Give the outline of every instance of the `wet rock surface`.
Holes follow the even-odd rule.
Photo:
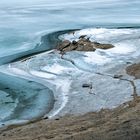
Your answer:
[[[73,50],[78,51],[95,51],[97,49],[109,49],[115,47],[111,44],[103,44],[96,42],[92,42],[88,39],[90,38],[85,38],[85,36],[80,36],[78,41],[75,41],[75,40],[71,42],[72,41],[66,40],[62,41],[62,43],[61,43],[57,46],[57,50],[61,51],[62,52],[75,51]]]

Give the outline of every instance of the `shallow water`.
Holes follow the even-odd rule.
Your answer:
[[[95,33],[94,39],[100,42],[104,41],[108,43],[111,37],[111,43],[117,43],[118,39],[122,38],[124,33],[119,32],[117,39],[112,37],[114,36],[108,36],[109,32],[104,28],[115,28],[128,27],[135,28],[136,32],[139,27],[140,23],[140,9],[139,11],[140,4],[140,0],[129,1],[131,0],[86,0],[70,0],[72,1],[64,0],[52,0],[48,1],[44,0],[31,0],[33,1],[26,0],[22,1],[14,0],[1,0],[0,3],[0,60],[0,64],[6,63],[26,54],[33,53],[32,49],[35,49],[36,44],[40,44],[41,40],[40,39],[43,35],[54,32],[59,31],[73,29],[78,29],[90,27],[103,27],[104,29],[99,30],[93,29]],[[50,99],[49,94],[47,95],[42,93],[40,97],[36,92],[37,90],[36,88],[41,86],[42,90],[44,87],[36,83],[29,84],[29,81],[2,75],[0,73],[0,94],[1,92],[0,99],[0,119],[8,123],[8,120],[13,119],[13,121],[17,119],[25,121],[38,115],[38,110],[35,109],[36,105],[40,105],[39,108],[41,107],[44,112],[44,108],[48,109],[47,108],[47,104],[40,104],[40,98],[42,100],[44,96],[49,100]],[[28,119],[26,113],[31,111],[22,109],[22,104],[26,105],[31,102],[27,98],[26,103],[22,95],[22,92],[25,92],[25,96],[26,98],[30,95],[32,100],[34,101],[34,105],[30,105],[30,107],[28,107],[37,111],[30,114],[34,116],[28,115]],[[38,46],[37,51],[39,51],[50,48],[51,43],[43,47]],[[131,42],[126,40],[123,50],[132,52],[126,47],[128,43],[130,46]],[[23,85],[26,87],[36,85],[36,86],[26,90],[21,86]],[[103,58],[97,55],[97,60],[101,62]],[[19,85],[11,82],[14,80],[20,83]],[[118,43],[119,50],[111,50],[115,52],[121,51]],[[126,36],[129,38],[129,30],[126,30],[128,35]],[[46,92],[49,93],[51,92],[47,87]],[[17,105],[21,107],[17,109],[15,113]],[[114,29],[114,34],[118,33]],[[10,97],[14,93],[14,98]],[[81,66],[84,64],[77,63]],[[139,32],[135,35],[139,36]],[[4,58],[9,55],[11,57]],[[2,89],[6,87],[6,91]],[[35,94],[38,98],[34,98]],[[7,112],[3,112],[5,108]],[[25,110],[22,112],[17,110]],[[109,55],[114,52],[109,52]],[[9,97],[9,94],[9,90],[11,93]],[[103,34],[107,32],[107,35]],[[32,50],[30,51],[27,53],[28,50]],[[11,91],[12,88],[14,92]],[[10,115],[13,113],[15,115]],[[133,33],[130,33],[131,36]],[[7,116],[11,117],[10,119]],[[132,36],[130,37],[132,40]],[[20,100],[20,104],[18,103]]]
[[[0,73],[0,127],[4,125],[14,124],[16,121],[18,125],[18,123],[36,119],[41,117],[52,109],[54,100],[53,93],[50,89],[44,86],[33,81],[26,80],[19,78],[6,75],[2,73]]]

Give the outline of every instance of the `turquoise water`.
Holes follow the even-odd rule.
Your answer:
[[[28,120],[33,120],[41,117],[52,109],[53,103],[53,93],[49,88],[37,83],[33,81],[26,80],[15,77],[14,77],[0,73],[0,127],[4,125],[14,124],[17,123],[28,122]]]
[[[49,33],[53,31],[68,29],[82,28],[89,27],[105,27],[103,26],[112,27],[117,27],[128,26],[132,27],[139,26],[140,20],[140,0],[129,1],[131,0],[86,0],[88,1],[82,0],[52,0],[48,1],[44,0],[32,0],[30,1],[26,0],[22,1],[14,0],[9,0],[7,1],[1,0],[0,3],[0,57],[9,55],[10,54],[14,54],[31,49],[38,43],[41,35]]]

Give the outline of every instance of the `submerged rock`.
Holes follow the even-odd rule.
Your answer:
[[[78,41],[75,41],[75,40],[71,42],[67,40],[62,41],[62,43],[61,43],[57,46],[57,50],[65,52],[77,50],[75,51],[95,51],[97,49],[109,49],[115,47],[111,44],[101,44],[97,42],[92,42],[88,39],[90,38],[85,38],[85,36],[81,36],[83,37],[80,37]]]

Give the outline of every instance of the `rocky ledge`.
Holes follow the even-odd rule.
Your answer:
[[[66,40],[62,41],[57,47],[57,51],[58,50],[62,52],[75,51],[73,50],[80,51],[95,51],[97,49],[109,49],[115,47],[111,44],[103,44],[96,42],[89,41],[91,40],[88,38],[85,37],[87,36],[80,36],[78,41],[75,41],[75,40],[71,42],[72,41]]]

